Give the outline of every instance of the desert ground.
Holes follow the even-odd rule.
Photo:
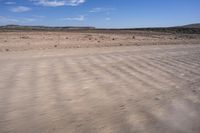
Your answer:
[[[0,32],[0,133],[200,133],[200,35],[190,34],[176,34],[138,31],[130,32],[125,31],[117,32],[68,32],[24,32]]]
[[[123,30],[117,31],[113,30],[85,31],[73,30],[75,31],[63,32],[53,32],[49,31],[49,32],[45,31],[45,32],[39,31],[41,32],[35,31],[36,32],[30,31],[7,32],[0,32],[0,52],[17,51],[42,50],[53,49],[58,49],[81,48],[104,47],[125,46],[156,45],[179,44],[198,44],[200,41],[200,34],[177,34],[158,32],[145,31]]]

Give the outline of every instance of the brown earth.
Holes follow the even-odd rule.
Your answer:
[[[175,34],[165,33],[146,31],[111,31],[101,31],[97,31],[85,31],[79,32],[81,31],[67,32],[36,32],[38,31],[33,32],[29,32],[23,31],[19,32],[0,32],[0,52],[17,51],[38,50],[55,49],[78,48],[104,47],[118,46],[153,45],[179,44],[198,44],[200,41],[200,35],[196,34]]]
[[[86,33],[64,33],[61,38],[59,44],[52,38],[56,38],[56,33],[50,32],[51,36],[41,32],[23,33],[24,38],[19,39],[21,33],[5,33],[0,33],[1,40],[0,47],[2,51],[0,54],[0,133],[199,133],[200,129],[200,47],[198,39],[183,39],[171,40],[173,44],[180,44],[178,45],[154,45],[134,46],[104,47],[104,43],[108,46],[112,46],[120,42],[124,45],[132,41],[132,46],[137,42],[146,40],[146,43],[154,42],[162,44],[167,43],[166,39],[160,39],[160,41],[155,41],[151,35],[145,37],[138,33],[133,40],[130,38],[134,35],[126,35],[106,33],[102,34],[93,33],[91,43],[88,39],[89,33],[86,38]],[[63,49],[61,47],[73,47],[76,45],[83,47],[89,46],[95,48]],[[103,35],[109,43],[104,42],[96,43],[95,38],[99,38]],[[172,37],[175,35],[163,35],[164,38]],[[3,42],[5,36],[9,38],[7,42]],[[46,41],[41,38],[48,37]],[[112,40],[113,37],[118,38],[117,40]],[[5,53],[5,48],[9,50]],[[120,37],[125,39],[118,40]],[[32,43],[29,45],[25,42]],[[186,45],[187,42],[192,44]],[[185,42],[183,45],[179,43]],[[57,45],[57,47],[50,46]]]

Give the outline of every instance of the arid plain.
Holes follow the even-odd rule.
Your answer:
[[[108,31],[82,31],[52,32],[26,31],[0,32],[0,133],[200,133],[200,35],[196,34],[176,34],[146,31]]]
[[[5,32],[0,32],[0,52],[11,51],[16,51],[39,50],[56,49],[77,48],[86,48],[99,47],[97,48],[103,47],[126,46],[155,45],[178,44],[198,44],[200,41],[200,34],[176,34],[161,32],[144,31],[126,30],[70,30],[72,31],[60,32],[54,32],[48,31],[42,32],[34,31],[36,32],[31,31]]]

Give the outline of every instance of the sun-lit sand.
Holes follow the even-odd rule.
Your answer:
[[[199,133],[200,129],[200,58],[200,39],[199,35],[175,34],[152,32],[126,31],[115,32],[111,31],[97,32],[77,32],[0,32],[0,39],[0,133]]]

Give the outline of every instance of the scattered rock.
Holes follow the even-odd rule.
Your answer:
[[[196,90],[192,90],[194,92],[198,92]]]
[[[105,128],[107,126],[104,125],[102,126],[101,127],[101,128]]]
[[[98,38],[103,39],[104,39],[104,36],[101,36]]]
[[[5,49],[7,52],[11,50],[8,49]]]
[[[92,35],[88,34],[90,35],[85,35],[84,38],[92,37]]]
[[[161,99],[158,97],[155,98],[156,102],[157,101]]]
[[[183,73],[179,74],[183,77],[186,75]]]
[[[72,99],[67,99],[67,101],[72,101]]]
[[[81,127],[83,125],[81,124],[77,124],[77,127]]]
[[[134,100],[130,98],[131,99],[126,100],[129,102],[132,102]]]
[[[135,39],[135,36],[133,36],[132,39]]]
[[[125,107],[125,105],[120,105],[120,107]]]
[[[55,49],[57,46],[58,45],[54,45]]]
[[[125,110],[126,109],[125,105],[120,105],[120,110]]]

